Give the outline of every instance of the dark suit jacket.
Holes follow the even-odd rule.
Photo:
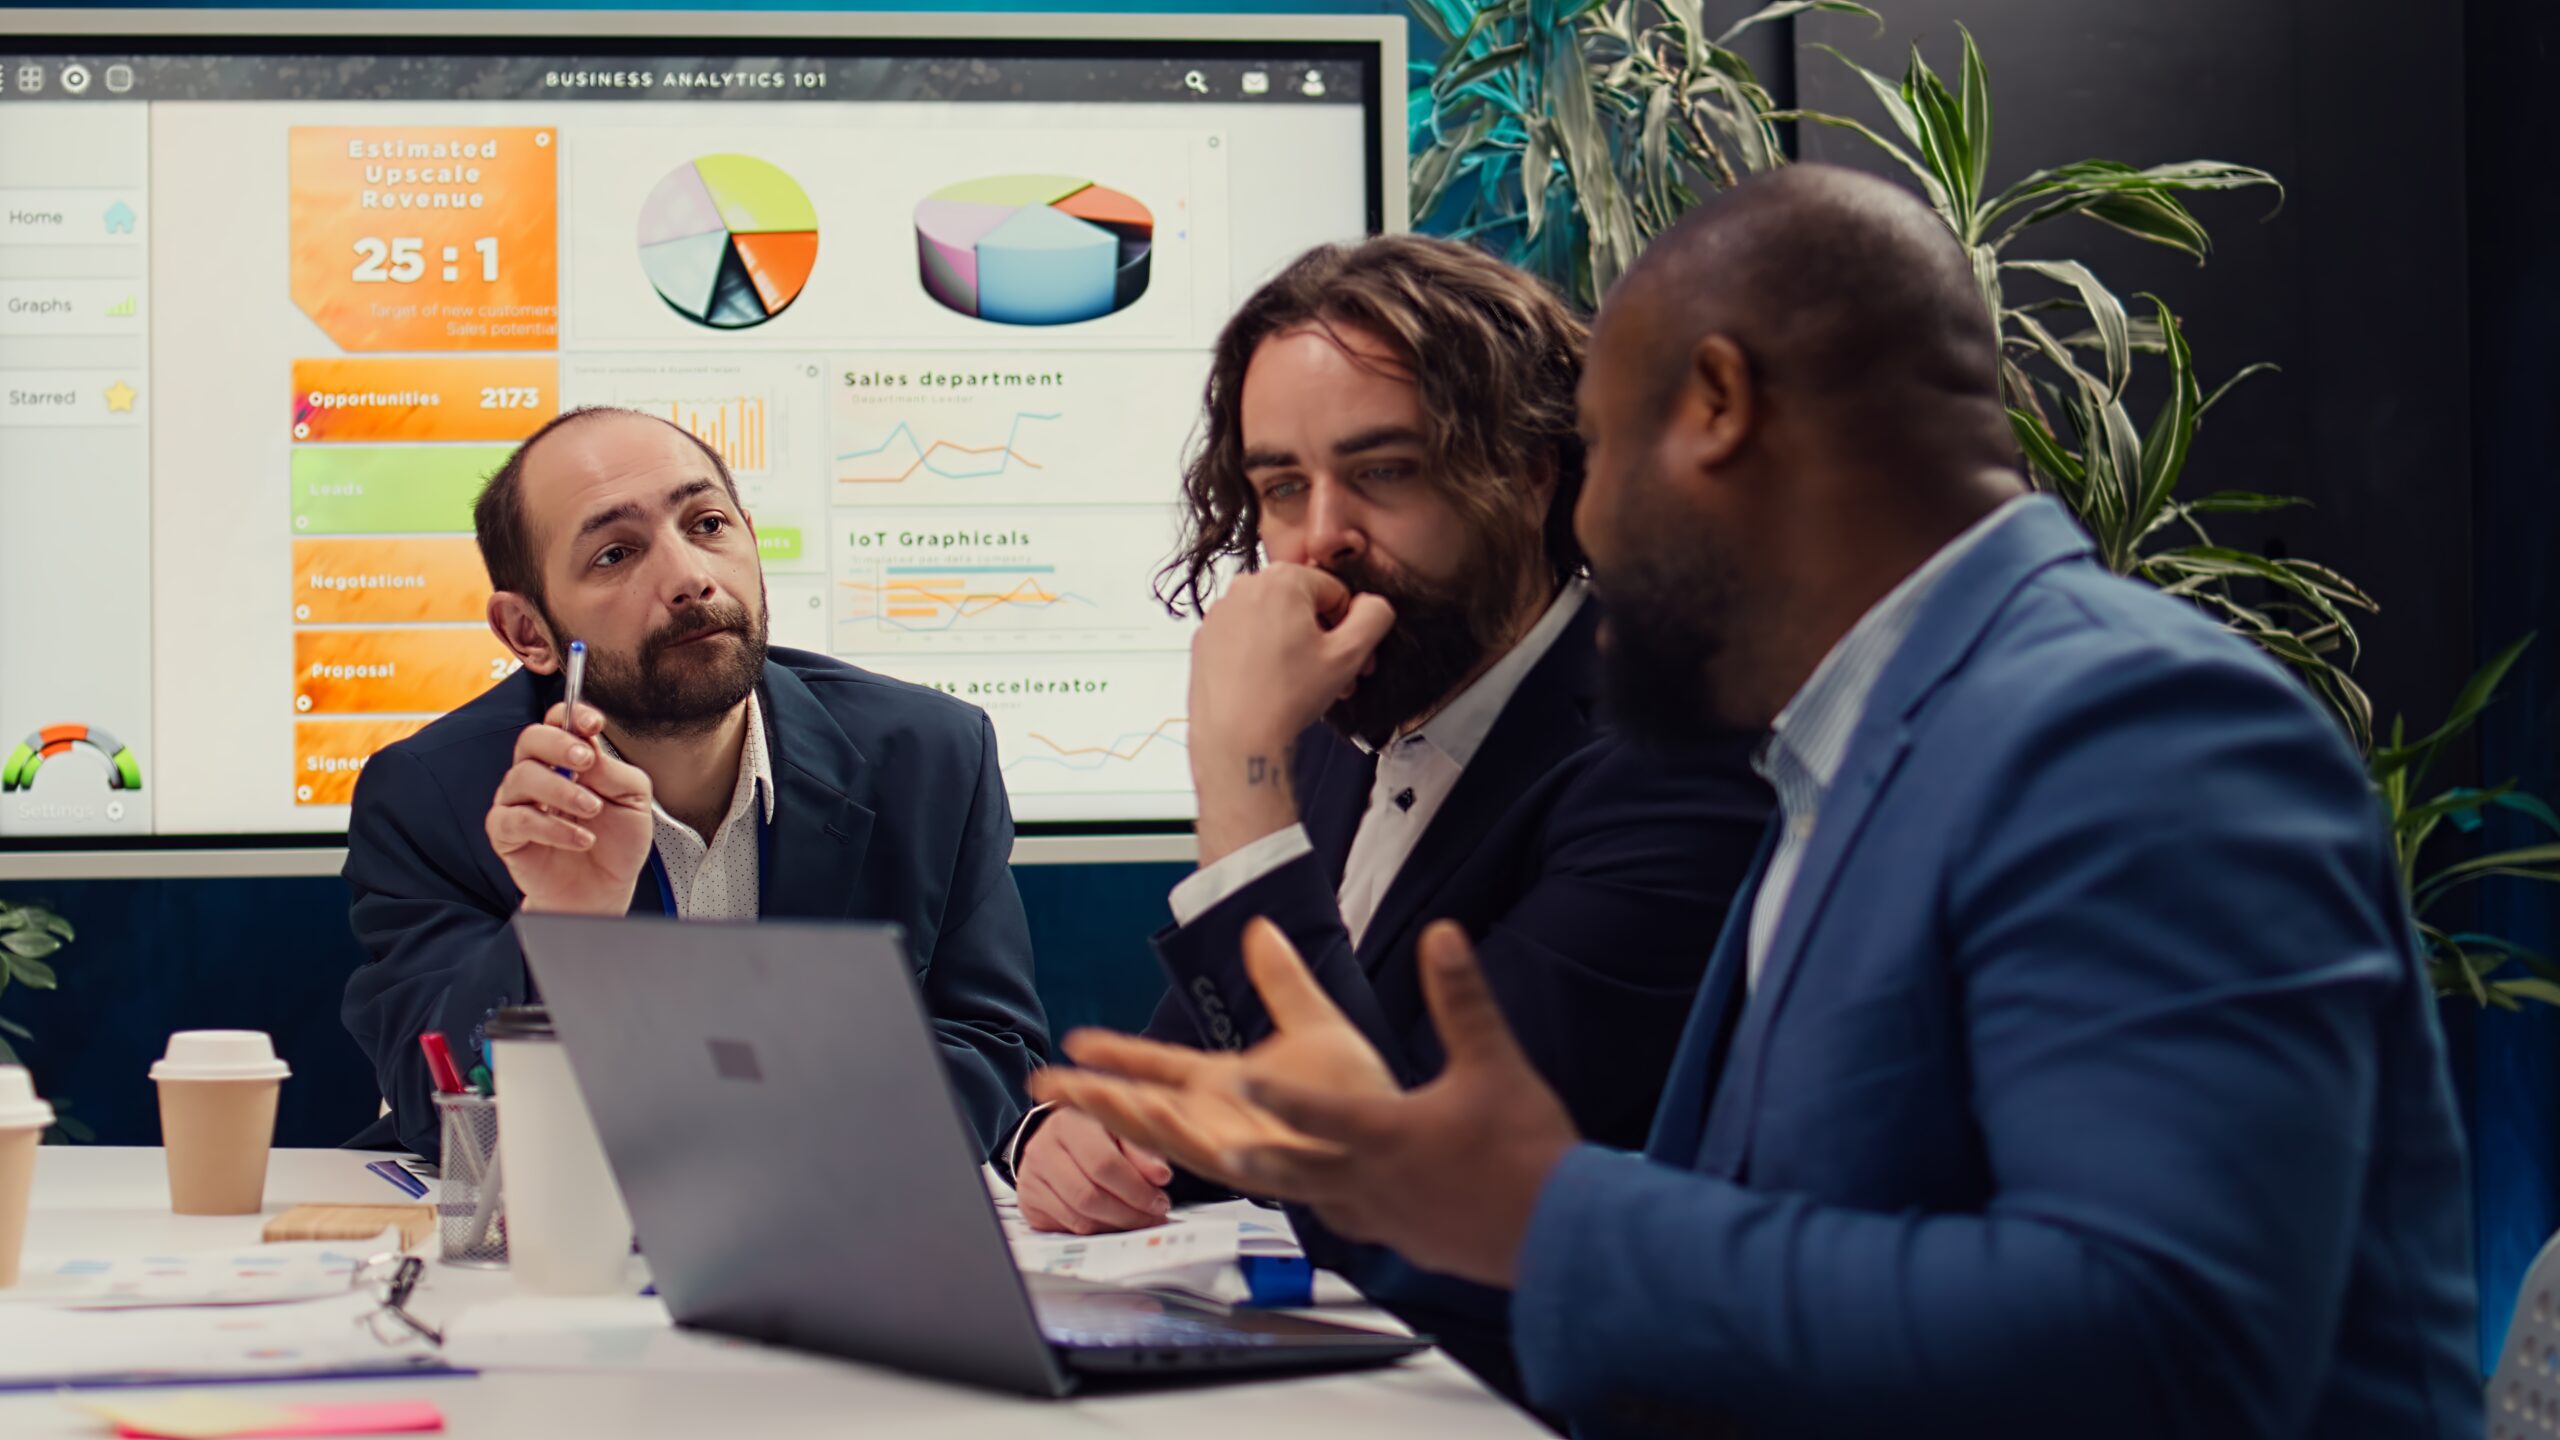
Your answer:
[[[895,922],[904,929],[954,1086],[984,1152],[1019,1121],[1024,1080],[1049,1051],[1024,916],[1009,866],[1013,826],[990,725],[980,710],[935,691],[881,677],[811,653],[774,649],[760,689],[777,797],[762,879],[762,916]],[[432,1158],[440,1143],[418,1036],[431,1028],[444,1031],[458,1058],[477,1053],[481,1028],[495,1009],[536,998],[509,922],[522,896],[485,837],[484,821],[519,734],[560,699],[561,681],[522,670],[470,703],[373,757],[355,791],[345,875],[353,893],[352,928],[374,958],[349,979],[342,1018],[370,1059],[393,1114],[354,1143],[402,1144]],[[661,912],[656,882],[644,873],[631,901],[635,912]]]
[[[2480,1436],[2465,1159],[2430,994],[2374,797],[2342,733],[2288,675],[2184,604],[2108,574],[2060,506],[2039,496],[1946,570],[1877,680],[1775,924],[1756,988],[1744,990],[1748,902],[1736,901],[1642,1159],[1588,1145],[1569,1154],[1543,1189],[1519,1262],[1515,1340],[1533,1397],[1589,1437],[1689,1433],[1715,1411],[1767,1434],[1860,1436]]]
[[[1737,736],[1675,761],[1642,751],[1603,729],[1597,716],[1599,604],[1590,600],[1521,683],[1396,877],[1355,950],[1336,902],[1350,848],[1371,799],[1375,759],[1319,724],[1300,737],[1292,777],[1313,852],[1255,881],[1187,926],[1160,931],[1154,943],[1172,986],[1147,1033],[1182,1044],[1248,1046],[1271,1030],[1241,962],[1240,932],[1253,917],[1269,917],[1288,934],[1320,982],[1409,1087],[1435,1076],[1445,1060],[1422,993],[1414,949],[1427,923],[1453,918],[1473,937],[1490,983],[1528,1055],[1561,1096],[1584,1135],[1631,1147],[1644,1137],[1709,948],[1755,850],[1771,800],[1748,764],[1750,738]],[[1374,1299],[1444,1339],[1453,1353],[1497,1384],[1511,1385],[1503,1294],[1412,1268],[1389,1251],[1343,1242],[1302,1208],[1291,1215],[1313,1260],[1343,1273]]]

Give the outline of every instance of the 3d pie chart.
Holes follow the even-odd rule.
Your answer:
[[[819,239],[814,208],[797,181],[769,162],[743,154],[701,156],[669,172],[652,190],[641,208],[638,238],[643,269],[658,294],[672,309],[697,325],[726,330],[751,328],[780,315],[800,295],[815,265]]]
[[[1125,309],[1146,293],[1156,221],[1145,205],[1127,194],[1075,176],[1013,175],[982,178],[946,186],[919,203],[914,218],[922,285],[942,306],[964,315],[1011,325],[1050,326],[1093,320]]]

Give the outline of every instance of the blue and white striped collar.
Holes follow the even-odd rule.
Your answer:
[[[1911,628],[1923,601],[1945,573],[2000,525],[2025,508],[2023,494],[1997,507],[1939,550],[1878,602],[1839,640],[1772,723],[1771,733],[1753,762],[1755,770],[1777,787],[1786,809],[1795,810],[1794,784],[1808,781],[1816,796],[1828,790],[1845,760],[1849,743],[1864,715],[1872,691]]]

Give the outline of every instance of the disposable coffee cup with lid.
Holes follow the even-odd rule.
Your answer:
[[[270,1036],[260,1031],[203,1030],[172,1033],[164,1057],[151,1067],[148,1077],[155,1081],[277,1081],[290,1077],[290,1068],[275,1055]]]
[[[281,1083],[290,1075],[266,1034],[254,1031],[186,1031],[172,1034],[163,1058],[148,1071],[158,1090],[162,1137],[168,1165],[173,1211],[185,1215],[242,1215],[260,1211]]]
[[[27,1070],[17,1066],[0,1067],[0,1289],[14,1285],[18,1280],[36,1159],[43,1131],[55,1119],[53,1108],[38,1097]]]
[[[56,1119],[54,1109],[37,1095],[29,1071],[21,1066],[0,1066],[0,1131],[47,1128]]]

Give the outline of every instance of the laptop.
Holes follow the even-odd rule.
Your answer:
[[[976,1142],[952,1092],[902,933],[896,926],[520,914],[514,928],[593,1116],[660,1294],[680,1324],[1035,1396],[1063,1396],[1098,1380],[1351,1368],[1394,1361],[1431,1343],[1276,1312],[1020,1273],[982,1177]]]

